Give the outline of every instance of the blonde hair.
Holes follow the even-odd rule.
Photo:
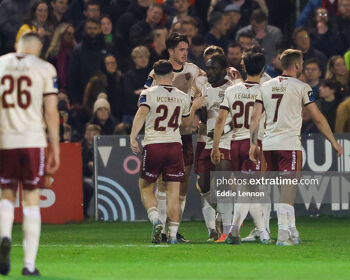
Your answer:
[[[69,27],[73,27],[73,25],[69,23],[61,23],[56,29],[54,33],[49,47],[46,53],[45,58],[47,59],[50,55],[55,56],[57,56],[61,45],[61,41],[64,33],[68,30]]]
[[[131,53],[131,57],[134,59],[138,56],[145,55],[149,57],[150,57],[150,53],[147,47],[143,46],[138,46],[134,48]]]
[[[293,64],[294,63],[302,58],[302,53],[300,50],[292,49],[287,49],[282,53],[280,57],[282,69],[284,69],[285,70],[290,68]]]
[[[334,55],[336,56],[333,56],[328,60],[326,73],[325,76],[326,79],[333,79],[337,78],[335,76],[334,67],[337,59],[344,59],[343,57],[339,55]]]

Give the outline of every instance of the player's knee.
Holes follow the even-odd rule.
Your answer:
[[[13,203],[17,202],[16,201],[16,193],[9,189],[3,189],[1,195],[1,199],[5,199]]]
[[[35,189],[30,191],[29,190],[25,190],[23,194],[23,198],[25,205],[25,206],[29,207],[30,206],[37,206],[39,205],[40,195],[40,191],[39,189]]]

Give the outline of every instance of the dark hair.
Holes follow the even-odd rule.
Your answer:
[[[313,58],[307,59],[304,63],[304,67],[305,67],[310,64],[314,63],[317,64],[321,72],[322,72],[322,65],[319,59],[315,57]]]
[[[244,53],[242,58],[243,58],[244,63],[247,74],[251,76],[256,76],[260,74],[265,64],[265,57],[263,53],[259,52],[258,52],[249,51]]]
[[[192,39],[192,45],[195,46],[200,46],[205,45],[205,39],[202,35],[198,34],[199,35],[195,35]]]
[[[88,10],[88,6],[94,6],[92,5],[96,6],[94,5],[101,7],[100,3],[98,1],[94,0],[92,0],[88,1],[88,2],[84,4],[84,11],[87,11]]]
[[[295,28],[293,32],[293,36],[292,34],[293,41],[295,41],[297,34],[302,32],[304,31],[308,33],[309,35],[308,29],[305,27],[302,26]]]
[[[221,21],[224,15],[222,14],[224,13],[218,12],[213,12],[210,16],[208,22],[209,27],[212,28],[219,22]]]
[[[244,32],[243,32],[238,35],[237,40],[238,42],[241,37],[249,38],[253,40],[254,38],[254,36],[251,32],[248,31]]]
[[[204,56],[211,55],[217,53],[215,54],[220,54],[224,55],[224,52],[222,48],[218,46],[212,45],[210,46],[208,46],[204,51]]]
[[[184,42],[188,44],[189,46],[189,42],[187,36],[176,32],[170,33],[166,40],[166,48],[169,49],[175,49],[180,42]]]
[[[187,24],[189,24],[195,26],[197,29],[198,27],[198,23],[196,19],[190,16],[187,16],[183,18],[182,21],[182,25]]]
[[[47,22],[51,22],[52,20],[51,9],[47,2],[48,1],[42,0],[36,0],[32,6],[31,6],[29,14],[28,13],[24,20],[24,24],[26,24],[30,26],[32,29],[33,25],[34,27],[33,22],[36,18],[35,14],[36,12],[36,10],[40,4],[46,4],[48,8],[48,15]]]
[[[227,50],[227,52],[229,48],[234,48],[239,47],[242,51],[242,48],[240,44],[238,42],[234,41],[232,42],[228,45]]]
[[[171,73],[173,70],[172,64],[167,60],[160,60],[156,62],[155,62],[153,66],[154,72],[157,75],[163,76]]]
[[[331,79],[325,79],[321,81],[321,86],[327,87],[333,90],[335,90],[335,93],[339,91],[341,87],[341,86],[338,81]]]
[[[151,10],[154,8],[158,7],[159,8],[163,10],[164,12],[164,8],[163,5],[158,3],[153,3],[155,4],[150,5],[148,9]]]
[[[94,23],[98,25],[101,25],[100,20],[92,19],[86,19],[85,23],[84,24],[84,28],[88,22]]]
[[[228,66],[227,59],[225,55],[221,54],[217,54],[213,55],[210,59],[211,60],[214,62],[220,63],[219,64],[223,67],[221,68],[226,69]]]
[[[261,46],[254,44],[256,45],[253,45],[249,47],[244,51],[246,52],[261,53],[265,52],[264,51],[264,49],[260,47]]]
[[[282,69],[287,69],[291,67],[293,63],[294,63],[301,58],[302,58],[302,53],[300,50],[292,49],[287,49],[282,53],[280,58],[281,62]]]
[[[255,22],[260,23],[261,23],[268,20],[267,15],[262,11],[264,10],[259,9],[255,9],[255,11],[254,9],[251,15],[250,20],[250,21],[254,20]]]

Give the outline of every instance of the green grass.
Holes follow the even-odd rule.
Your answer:
[[[284,279],[318,279],[350,279],[350,219],[331,219],[327,218],[313,219],[298,219],[298,227],[304,242],[301,246],[288,247],[266,246],[257,243],[253,244],[244,244],[239,246],[220,244],[206,244],[207,234],[204,223],[196,222],[186,222],[182,224],[181,231],[188,238],[192,240],[191,244],[186,244],[158,247],[150,245],[151,223],[93,223],[62,225],[46,225],[42,226],[41,246],[38,254],[37,265],[44,279],[199,279]],[[23,256],[21,243],[22,233],[20,225],[15,225],[14,230],[11,257],[12,270],[8,279],[21,279],[20,274]],[[242,237],[252,228],[252,224],[248,221],[242,229]],[[276,235],[276,221],[271,221],[273,237]]]

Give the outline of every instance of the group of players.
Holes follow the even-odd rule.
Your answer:
[[[152,242],[157,243],[164,241],[173,244],[187,240],[177,232],[185,206],[189,177],[194,160],[192,139],[193,121],[197,118],[201,119],[198,128],[198,140],[195,157],[195,171],[198,176],[197,186],[202,198],[202,211],[209,234],[209,239],[221,243],[240,244],[240,227],[249,212],[253,219],[256,227],[246,241],[254,240],[257,236],[263,244],[272,244],[269,227],[271,203],[231,203],[215,202],[210,199],[211,188],[210,171],[278,171],[291,173],[300,171],[302,160],[300,136],[302,121],[302,109],[308,110],[319,130],[329,140],[340,157],[342,148],[335,139],[327,122],[314,102],[311,86],[297,79],[303,69],[303,57],[300,51],[292,49],[285,50],[281,56],[283,74],[273,79],[264,73],[265,58],[260,47],[254,46],[245,50],[242,59],[242,65],[247,77],[244,81],[236,70],[228,67],[226,58],[221,48],[213,46],[208,47],[204,53],[206,64],[206,73],[187,60],[189,42],[184,34],[171,33],[166,40],[166,46],[169,53],[169,61],[161,60],[155,63],[146,84],[146,88],[141,94],[130,137],[131,150],[135,153],[140,152],[137,136],[145,123],[145,131],[139,184],[142,202],[153,225]],[[299,233],[295,224],[294,201],[296,193],[296,186],[280,186],[280,202],[277,207],[278,227],[277,245],[295,245],[300,243]],[[165,233],[165,227],[168,218],[168,237]],[[154,191],[156,181],[158,190],[156,195]],[[232,186],[236,191],[240,186]],[[219,220],[222,226],[218,226]]]

